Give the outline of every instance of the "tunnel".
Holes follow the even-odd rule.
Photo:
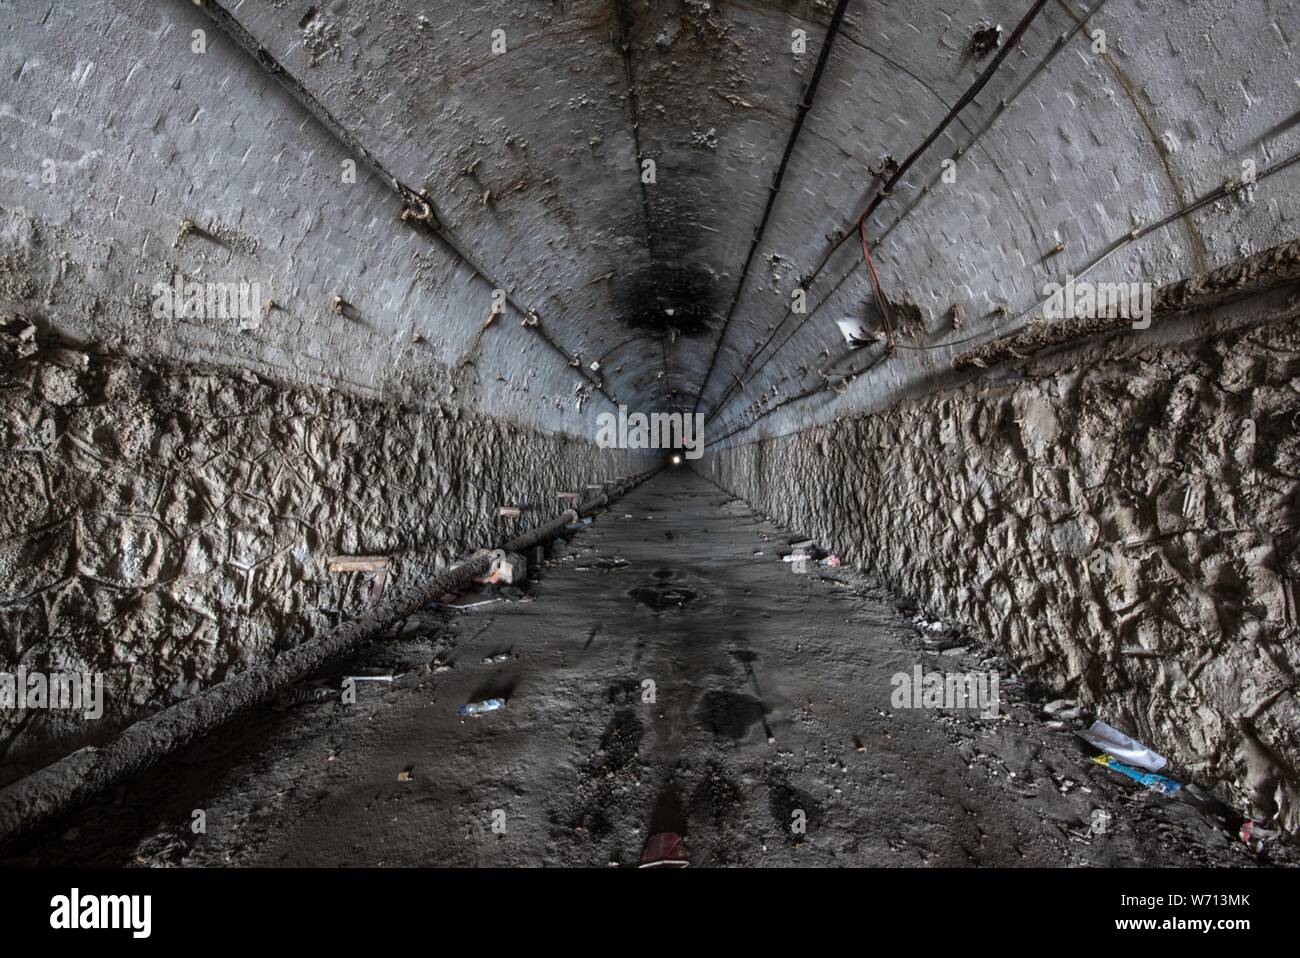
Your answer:
[[[1226,883],[1294,873],[1300,812],[1300,2],[1282,0],[10,0],[0,12],[0,862],[17,884],[96,873],[361,869],[854,870],[1029,870],[1210,869]],[[71,899],[37,922],[78,928]],[[1096,921],[1128,915],[1109,890]]]

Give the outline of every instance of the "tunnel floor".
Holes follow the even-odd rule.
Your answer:
[[[838,567],[797,575],[774,551],[789,535],[694,473],[679,468],[634,490],[552,552],[538,580],[523,589],[461,598],[462,609],[429,608],[318,682],[336,690],[343,675],[392,672],[394,682],[359,682],[358,703],[314,702],[251,715],[133,781],[4,858],[10,864],[627,866],[638,864],[648,836],[665,830],[683,835],[692,865],[1250,865],[1245,849],[1190,808],[1132,784],[1088,761],[1069,732],[1043,721],[1040,696],[970,639],[923,626],[868,576]],[[972,711],[891,708],[891,675],[926,670],[1001,669],[1001,714],[989,720]],[[476,718],[457,715],[459,705],[493,696],[506,697],[506,708]],[[199,810],[207,833],[193,833]]]

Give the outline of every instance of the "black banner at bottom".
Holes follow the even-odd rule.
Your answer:
[[[732,942],[788,930],[803,935],[861,935],[866,926],[883,935],[956,937],[993,944],[1035,935],[1128,939],[1138,946],[1185,941],[1194,934],[1229,949],[1244,936],[1286,934],[1300,886],[1300,872],[1293,869],[1203,870],[741,870],[688,868],[669,870],[106,870],[0,871],[6,942],[49,936],[84,944],[155,941],[187,945],[253,944],[271,941],[301,946],[366,947],[425,944],[472,934],[493,951],[518,936],[532,944],[562,935],[583,939],[684,945],[725,935]]]

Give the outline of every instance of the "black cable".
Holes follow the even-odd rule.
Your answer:
[[[834,41],[847,8],[848,0],[838,0],[812,75],[800,98],[794,124],[788,137],[784,152],[770,186],[764,210],[758,226],[752,235],[751,242],[736,288],[725,316],[722,328],[716,341],[704,379],[696,393],[692,414],[698,411],[700,402],[713,373],[720,350],[747,279],[750,268],[765,231],[788,164],[806,118],[810,110]]]
[[[1248,184],[1235,180],[1231,180],[1175,211],[1148,225],[1136,228],[1110,244],[1076,276],[1082,276],[1120,249],[1151,233],[1170,225],[1202,207],[1232,195],[1247,187],[1283,171],[1300,162],[1300,151],[1257,173],[1252,183]],[[717,442],[750,428],[762,419],[788,404],[807,398],[827,388],[828,380],[780,403],[754,418],[750,423],[741,425],[720,437]],[[949,348],[986,336],[989,330],[957,340],[923,346],[898,346],[902,348],[918,351]],[[841,379],[856,376],[873,368],[887,352],[866,367],[840,375]],[[1028,324],[1023,322],[1019,327],[1003,334],[1011,337],[1024,330]],[[1039,304],[1035,304],[1017,315],[1018,320],[1029,313]],[[832,366],[841,361],[842,357],[831,362]]]
[[[1021,19],[1004,44],[981,74],[919,146],[915,148],[893,174],[880,186],[864,211],[855,222],[862,222],[869,218],[910,168],[986,85],[1025,34],[1032,22],[1048,0],[1035,0],[1034,4]],[[832,245],[806,281],[809,285],[825,267],[830,258],[854,231],[846,229]],[[768,346],[793,312],[788,310],[786,314],[759,348],[753,352],[739,375],[743,377],[756,357]],[[734,390],[734,386],[708,411],[709,418],[728,399]],[[758,369],[765,368],[771,357]]]

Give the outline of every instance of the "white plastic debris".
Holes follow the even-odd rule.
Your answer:
[[[1075,732],[1090,744],[1126,763],[1153,771],[1160,771],[1167,763],[1167,759],[1141,743],[1103,722],[1096,720],[1089,729]]]
[[[468,703],[458,708],[458,716],[477,716],[489,712],[502,709],[506,706],[506,698],[490,698],[479,702]]]
[[[498,596],[464,604],[446,603],[436,602],[431,604],[430,608],[438,608],[456,612],[464,612],[473,610],[486,605],[506,600]]]
[[[880,338],[879,334],[868,332],[865,328],[862,321],[856,318],[843,318],[835,321],[848,346],[856,348],[878,341]]]
[[[495,584],[516,584],[522,582],[526,579],[527,563],[523,556],[513,553],[498,552],[494,552],[489,572],[488,580]]]

